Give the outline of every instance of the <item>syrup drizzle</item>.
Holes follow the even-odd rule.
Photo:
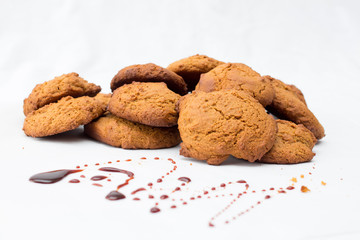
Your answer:
[[[30,177],[29,181],[42,184],[52,184],[60,181],[66,177],[67,176],[71,174],[77,173],[82,171],[84,170],[77,170],[61,169],[63,170],[58,170],[40,173],[36,174],[31,177]]]

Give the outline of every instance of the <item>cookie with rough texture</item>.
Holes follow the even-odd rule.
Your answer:
[[[196,90],[207,92],[218,91],[224,89],[234,89],[246,92],[248,93],[256,99],[264,106],[269,105],[272,101],[274,97],[274,90],[269,80],[265,78],[261,78],[261,75],[246,65],[239,63],[227,63],[218,66],[207,73],[201,75],[200,80],[197,86],[196,85]]]
[[[179,75],[183,78],[187,85],[188,90],[191,91],[195,89],[195,87],[199,81],[201,74],[208,72],[219,65],[225,63],[209,57],[204,55],[198,55],[191,56],[177,61],[170,64],[167,68],[172,71]]]
[[[108,107],[112,94],[110,94],[98,93],[94,98],[102,103],[105,107],[106,108]]]
[[[129,66],[122,69],[115,75],[111,82],[111,90],[113,91],[119,87],[125,84],[129,84],[133,82],[162,82],[166,83],[168,88],[173,91],[182,95],[186,94],[188,92],[187,89],[186,84],[182,77],[173,72],[169,70],[156,65],[152,63],[145,64],[135,65]]]
[[[278,129],[274,145],[269,152],[266,153],[258,162],[270,163],[287,164],[292,164],[306,162],[311,161],[315,154],[311,151],[317,141],[313,133],[301,124],[298,125],[292,122],[283,120],[276,120],[277,125]]]
[[[58,101],[59,102],[49,104],[27,115],[26,120],[25,118],[23,129],[26,135],[33,137],[44,137],[68,131],[90,122],[104,113],[105,109],[102,103],[94,98],[86,96],[75,98],[68,96]]]
[[[36,85],[29,96],[24,100],[24,104],[23,109],[25,116],[32,112],[50,103],[55,102],[66,96],[78,97],[83,96],[94,96],[101,91],[101,87],[94,84],[88,82],[82,78],[76,73],[72,72],[74,73],[64,74],[44,83]]]
[[[272,116],[268,115],[263,106],[256,100],[248,94],[237,90],[225,90],[207,93],[199,91],[194,92],[181,98],[178,106],[179,112],[178,126],[182,141],[180,154],[187,157],[191,157],[200,160],[206,160],[208,164],[219,164],[226,160],[230,155],[253,162],[261,158],[265,153],[271,149],[275,140],[276,132],[276,123]]]
[[[101,117],[87,125],[84,128],[87,135],[101,142],[117,147],[128,149],[155,149],[172,147],[178,145],[181,141],[177,127],[165,128],[152,127],[137,123],[132,122],[122,118],[117,117],[111,114],[106,114],[105,116]]]
[[[273,114],[279,117],[279,118],[289,120],[297,124],[303,124],[307,128],[314,134],[317,139],[321,139],[325,136],[324,129],[318,120],[311,111],[307,107],[303,96],[300,91],[294,86],[286,84],[279,80],[273,78],[269,76],[263,77],[269,79],[275,91],[275,96],[272,103],[268,106],[268,110]]]
[[[176,104],[181,96],[168,89],[166,84],[162,82],[134,82],[131,84],[127,84],[120,87],[115,90],[111,98],[108,109],[112,114],[125,119],[151,126],[160,127],[169,127],[177,125],[178,114],[175,109]]]

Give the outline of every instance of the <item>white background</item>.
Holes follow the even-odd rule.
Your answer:
[[[359,155],[359,139],[360,37],[360,5],[357,1],[136,1],[7,1],[1,0],[0,5],[0,98],[1,104],[0,147],[0,239],[241,239],[360,239],[358,216],[360,212]],[[204,54],[226,62],[239,62],[247,64],[263,75],[268,74],[299,87],[304,93],[309,106],[326,129],[326,136],[314,149],[317,155],[311,163],[290,166],[278,165],[250,164],[242,160],[230,159],[226,164],[216,167],[181,157],[178,153],[178,148],[148,151],[132,151],[113,148],[90,140],[83,135],[81,129],[55,137],[40,139],[27,138],[21,130],[23,121],[22,102],[35,85],[62,74],[75,71],[89,81],[101,85],[105,93],[110,91],[110,81],[120,68],[134,64],[152,62],[165,67],[171,62],[197,53]],[[146,193],[138,193],[142,200],[138,202],[132,201],[129,192],[154,180],[171,166],[167,157],[176,159],[179,168],[162,184],[165,193],[178,184],[177,177],[187,176],[193,179],[186,189],[174,197],[188,197],[207,187],[234,180],[245,179],[249,182],[251,190],[290,185],[292,176],[299,180],[294,190],[282,195],[276,194],[246,214],[228,224],[223,222],[265,197],[262,192],[242,198],[214,222],[215,228],[208,227],[209,219],[226,205],[232,198],[205,199],[197,200],[186,206],[171,211],[167,201],[160,202],[161,213],[155,214],[148,213],[155,201],[145,199]],[[87,177],[79,185],[66,183],[69,178],[52,186],[29,183],[28,178],[35,173],[90,164],[84,173],[88,178],[97,173],[94,163],[133,158],[132,162],[121,162],[111,166],[134,170],[136,179],[122,191],[128,198],[118,202],[109,202],[103,198],[124,176],[113,174],[113,183],[104,182],[104,188],[93,187]],[[237,192],[243,190],[239,184],[218,192]],[[299,192],[301,185],[308,186],[312,191],[306,194]],[[161,157],[161,161],[153,161],[152,157]],[[140,160],[144,155],[149,160]],[[162,193],[154,191],[156,197]]]

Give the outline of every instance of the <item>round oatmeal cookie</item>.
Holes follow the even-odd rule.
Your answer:
[[[271,85],[267,78],[261,78],[261,75],[246,65],[239,63],[228,63],[220,65],[207,73],[201,75],[200,80],[197,86],[196,85],[196,90],[208,92],[216,91],[224,89],[234,89],[247,92],[257,100],[264,106],[269,105],[272,101],[274,97],[274,90]]]
[[[176,104],[181,96],[168,89],[166,84],[162,82],[135,82],[123,85],[115,90],[109,104],[108,110],[113,114],[119,117],[132,121],[155,127],[171,127],[177,125],[178,115],[175,109]]]
[[[147,64],[142,64],[129,66],[122,69],[115,75],[111,82],[111,90],[113,91],[119,87],[125,84],[129,84],[133,82],[162,82],[166,83],[167,87],[171,90],[181,95],[185,95],[188,91],[187,90],[186,84],[182,77],[173,72],[169,70],[156,65],[152,63]]]
[[[99,101],[103,104],[105,108],[107,108],[109,104],[112,94],[110,94],[98,93],[94,98]]]
[[[81,125],[87,124],[104,113],[105,109],[102,103],[94,98],[86,96],[75,98],[68,96],[58,101],[59,102],[49,104],[27,115],[27,116],[24,122],[23,129],[27,136],[36,137],[43,137],[53,135],[75,129]]]
[[[137,123],[132,122],[122,118],[117,117],[109,113],[86,125],[84,129],[87,135],[99,141],[112,146],[128,149],[155,149],[172,147],[178,145],[181,141],[177,127],[164,128],[152,127]]]
[[[277,116],[282,119],[289,120],[297,124],[303,124],[307,128],[314,134],[317,139],[321,139],[325,136],[324,129],[318,120],[314,115],[309,109],[306,104],[303,96],[301,92],[296,87],[292,85],[288,85],[279,80],[273,78],[269,76],[263,77],[269,79],[275,91],[275,96],[272,103],[267,108],[271,113]]]
[[[101,91],[101,87],[94,84],[88,82],[82,78],[76,73],[72,72],[74,73],[64,74],[44,83],[36,85],[29,96],[24,101],[23,109],[25,116],[32,112],[46,105],[57,101],[66,96],[78,97],[83,96],[94,96]]]
[[[311,161],[315,154],[311,151],[317,141],[313,133],[301,124],[298,125],[292,122],[283,120],[276,120],[277,125],[278,129],[274,145],[269,152],[268,152],[258,161],[265,163],[290,164],[300,163],[305,162]]]
[[[191,91],[195,89],[195,87],[199,81],[201,74],[208,72],[219,65],[223,64],[224,62],[219,61],[215,59],[209,57],[205,55],[201,55],[197,54],[198,55],[191,56],[177,61],[170,64],[167,68],[172,71],[179,75],[183,78],[187,85],[188,90]]]
[[[230,155],[253,162],[261,158],[265,153],[271,149],[275,140],[276,132],[276,123],[272,116],[268,115],[262,105],[247,93],[235,90],[225,90],[207,93],[196,91],[180,99],[178,108],[179,112],[178,126],[182,141],[180,154],[187,157],[191,157],[200,160],[206,160],[208,164],[219,164],[226,160]]]

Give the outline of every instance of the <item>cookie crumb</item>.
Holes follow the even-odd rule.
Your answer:
[[[306,187],[307,186],[302,186],[301,188],[301,192],[306,193],[310,191],[311,190]]]
[[[324,187],[327,183],[323,181],[322,182],[321,180],[321,183]]]

